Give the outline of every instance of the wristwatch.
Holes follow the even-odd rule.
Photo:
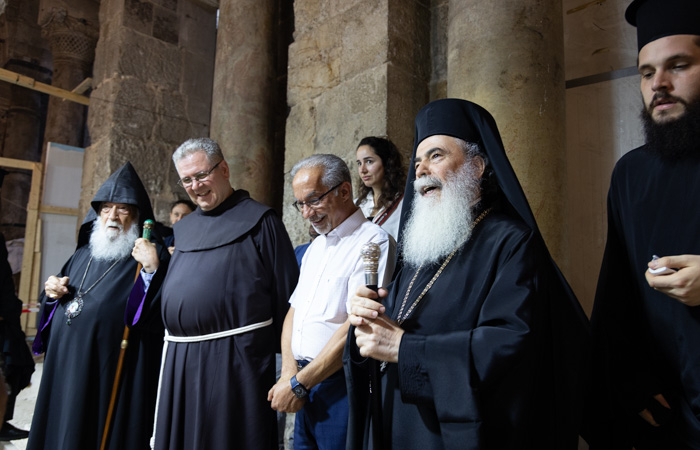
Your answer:
[[[309,391],[302,384],[298,382],[295,374],[290,380],[292,392],[294,393],[297,398],[301,399],[305,398],[309,395]]]

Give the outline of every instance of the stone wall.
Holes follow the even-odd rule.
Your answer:
[[[177,197],[186,198],[186,194],[176,183],[178,178],[170,158],[174,149],[187,138],[209,136],[209,130],[216,31],[216,11],[185,0],[102,0],[100,8],[100,39],[97,46],[94,68],[94,84],[88,116],[88,126],[92,144],[85,152],[81,213],[85,212],[96,189],[110,174],[128,160],[132,162],[150,194],[156,217],[166,221],[169,203]]]
[[[427,102],[430,73],[430,11],[424,3],[408,0],[371,0],[333,1],[295,0],[294,5],[295,28],[294,41],[290,46],[287,99],[291,109],[286,127],[285,182],[283,216],[292,241],[296,245],[308,240],[308,226],[290,203],[294,202],[289,173],[294,164],[301,159],[316,153],[333,153],[344,159],[352,169],[354,185],[358,181],[355,170],[355,150],[360,138],[370,135],[388,135],[405,154],[407,164],[413,141],[413,118],[420,107]]]
[[[560,0],[493,0],[486,2],[475,0],[449,0],[447,94],[451,97],[465,98],[481,105],[493,115],[499,127],[506,151],[526,195],[544,238],[552,255],[563,269],[568,266],[567,237],[564,212],[564,200],[567,187],[566,176],[565,128],[563,22]]]

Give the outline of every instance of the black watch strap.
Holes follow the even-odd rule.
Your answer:
[[[290,380],[292,392],[294,393],[297,398],[301,399],[306,398],[309,394],[308,389],[298,382],[295,374]]]

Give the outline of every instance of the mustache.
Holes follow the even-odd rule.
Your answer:
[[[123,231],[123,225],[120,223],[116,221],[110,220],[109,219],[105,221],[104,226],[105,228],[110,227],[115,227],[119,229],[121,231]]]
[[[670,95],[669,93],[664,91],[659,92],[655,93],[650,102],[649,107],[650,109],[655,107],[660,101],[665,100],[671,100],[677,103],[680,103],[686,106],[688,106],[687,102],[681,98]]]
[[[437,177],[429,176],[425,176],[418,178],[414,181],[413,186],[414,184],[414,190],[419,194],[423,188],[428,187],[436,187],[442,190],[443,184]]]

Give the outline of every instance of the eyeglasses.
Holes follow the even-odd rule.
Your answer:
[[[343,184],[342,182],[336,185],[326,192],[320,196],[316,198],[308,200],[304,202],[296,201],[292,204],[299,212],[302,212],[303,207],[306,206],[314,210],[319,204],[323,198]]]
[[[114,203],[103,203],[101,207],[101,213],[110,213],[112,209],[116,207],[118,214],[123,215],[129,215],[131,212],[129,205],[123,204],[119,205]]]
[[[223,160],[221,160],[217,163],[208,171],[199,172],[192,177],[185,177],[178,180],[177,183],[181,186],[185,188],[190,187],[195,180],[200,183],[206,181],[210,175],[219,165]]]

